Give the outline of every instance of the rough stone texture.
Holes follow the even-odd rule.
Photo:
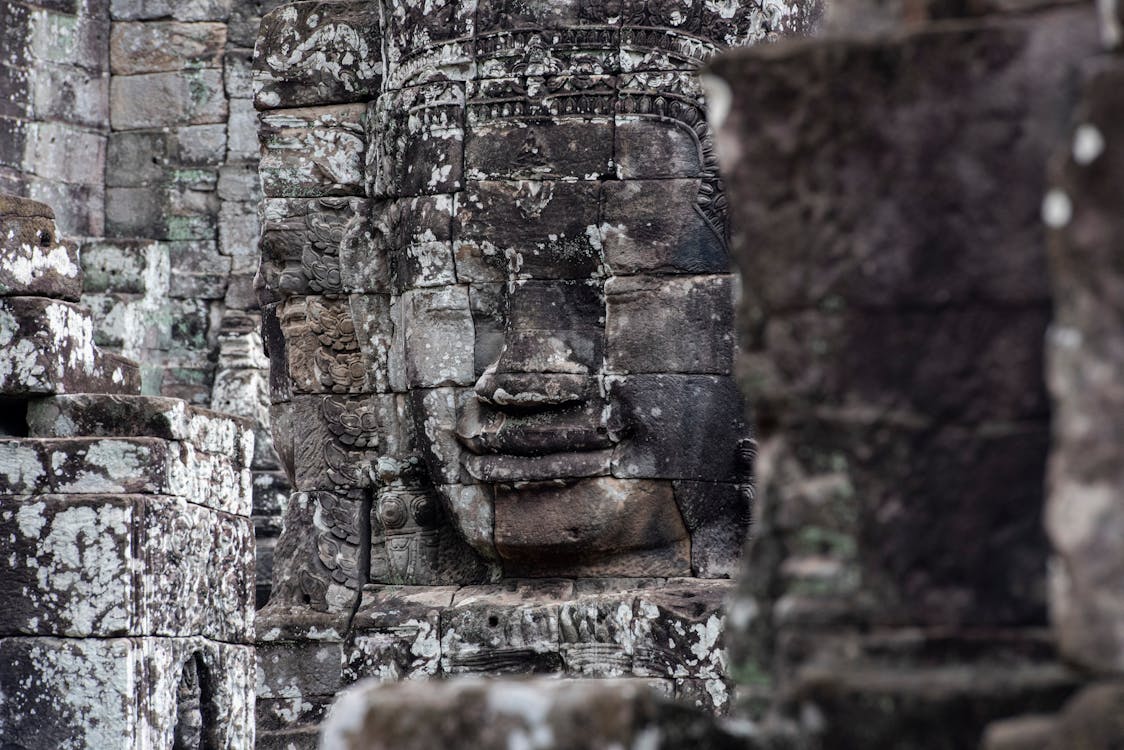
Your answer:
[[[253,648],[196,638],[142,638],[76,639],[0,637],[0,658],[7,667],[0,674],[0,736],[17,747],[38,748],[55,747],[76,750],[94,747],[103,748],[172,747],[177,728],[177,689],[185,672],[203,683],[197,687],[204,715],[223,717],[222,721],[203,723],[204,738],[212,747],[253,748]]]
[[[263,18],[253,64],[255,85],[254,96],[256,106],[261,109],[368,100],[376,97],[382,78],[382,68],[378,4],[363,2],[340,3],[299,2],[277,9]]]
[[[1068,658],[1097,673],[1124,674],[1124,595],[1120,583],[1124,574],[1124,557],[1118,545],[1124,525],[1124,477],[1121,473],[1120,456],[1124,426],[1124,390],[1117,375],[1122,356],[1119,320],[1124,312],[1120,250],[1124,245],[1124,225],[1120,218],[1120,188],[1124,183],[1121,150],[1124,146],[1123,114],[1116,91],[1124,80],[1124,62],[1118,56],[1098,61],[1086,74],[1084,96],[1075,116],[1071,140],[1065,143],[1044,209],[1052,226],[1050,253],[1056,297],[1056,317],[1048,338],[1049,380],[1055,408],[1047,525],[1057,556],[1051,570],[1051,604],[1062,651]]]
[[[1052,305],[1040,211],[1047,162],[1078,93],[1076,71],[1096,42],[1095,18],[1089,9],[1054,9],[1029,17],[951,23],[862,39],[831,37],[733,53],[711,65],[710,98],[721,102],[717,141],[738,232],[734,246],[742,281],[739,377],[760,431],[758,514],[740,597],[731,606],[733,672],[744,685],[745,711],[835,747],[975,747],[988,721],[1024,711],[1051,711],[1077,683],[1034,629],[1045,623],[1046,540],[1041,528],[1045,458],[1049,447],[1049,406],[1043,381],[1043,340]]]
[[[659,678],[669,693],[718,711],[730,703],[722,659],[710,659],[721,630],[719,604],[707,580],[731,575],[749,525],[752,440],[733,381],[732,290],[726,251],[726,208],[696,70],[721,49],[808,30],[819,10],[814,4],[641,4],[614,9],[586,3],[426,3],[392,0],[374,17],[370,4],[303,2],[277,10],[266,20],[254,58],[255,104],[262,112],[262,182],[265,195],[260,285],[271,364],[270,388],[275,446],[296,487],[275,553],[275,594],[264,615],[277,676],[262,704],[264,737],[278,745],[303,742],[339,683],[370,673],[388,679],[437,674],[541,671]],[[326,617],[344,638],[344,669],[318,672],[339,646],[301,635],[301,622]],[[285,689],[304,697],[286,722]],[[642,580],[652,598],[632,596]]]
[[[721,728],[710,715],[669,700],[659,689],[638,681],[528,680],[514,681],[464,680],[437,684],[360,685],[341,696],[328,716],[321,746],[326,750],[401,748],[428,748],[450,744],[487,750],[516,747],[592,749],[635,746],[638,742],[654,748],[743,748],[745,739]]]
[[[33,201],[0,195],[0,296],[19,295],[30,295],[77,301],[81,291],[80,269],[76,244],[62,241],[55,226],[53,211]]]

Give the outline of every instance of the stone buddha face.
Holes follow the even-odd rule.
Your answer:
[[[462,3],[387,4],[388,70],[385,92],[370,110],[369,170],[375,234],[391,268],[397,363],[391,362],[391,382],[407,395],[425,471],[461,534],[478,552],[499,562],[506,576],[721,576],[731,572],[748,525],[750,439],[730,372],[733,356],[731,283],[726,252],[725,211],[695,70],[708,52],[752,34],[756,22],[737,2],[481,2],[468,13]]]

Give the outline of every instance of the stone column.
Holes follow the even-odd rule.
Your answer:
[[[1077,98],[1076,70],[1093,48],[1097,33],[1093,11],[1084,7],[927,25],[863,39],[830,37],[732,53],[711,65],[712,97],[730,101],[717,138],[735,226],[734,254],[742,275],[740,379],[759,426],[759,523],[731,619],[739,640],[733,661],[755,711],[804,719],[795,731],[821,736],[827,747],[969,747],[977,744],[987,718],[1057,705],[1072,689],[1076,678],[1054,659],[1046,621],[1046,565],[1049,549],[1041,524],[1051,414],[1043,377],[1043,338],[1052,313],[1041,205],[1047,162]]]

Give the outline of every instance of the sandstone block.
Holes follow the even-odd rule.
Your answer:
[[[507,575],[519,576],[581,575],[638,577],[688,575],[690,571],[690,542],[669,483],[625,481],[610,478],[582,480],[561,488],[554,482],[510,490],[501,485],[495,489],[495,544]]]
[[[608,280],[605,285],[607,370],[616,373],[666,372],[728,374],[732,366],[734,345],[733,334],[733,296],[730,277],[724,275],[672,277],[618,277]]]
[[[449,286],[414,290],[403,295],[397,304],[404,308],[402,312],[406,383],[411,387],[435,387],[449,385],[471,385],[475,381],[474,370],[473,326],[466,286]]]
[[[0,298],[0,391],[8,395],[43,394],[77,392],[129,393],[139,391],[139,370],[135,363],[101,351],[94,346],[92,322],[87,311],[73,304],[39,297]]]
[[[748,470],[738,456],[740,442],[749,437],[749,430],[743,419],[741,400],[733,381],[727,377],[696,375],[634,375],[609,380],[612,425],[628,431],[626,437],[617,448],[613,463],[613,476],[624,478],[661,478],[727,482],[734,481]]]
[[[82,280],[77,244],[61,241],[52,216],[26,217],[9,214],[8,207],[14,199],[0,200],[0,296],[28,295],[76,301],[81,292]]]
[[[104,292],[144,294],[151,287],[153,291],[166,288],[170,266],[166,246],[154,242],[141,240],[113,240],[109,241],[94,241],[83,243],[81,250],[82,289],[86,294]]]
[[[126,495],[38,495],[4,499],[0,523],[15,542],[4,579],[10,605],[0,617],[0,630],[9,635],[55,635],[68,637],[159,636],[180,637],[202,635],[230,642],[249,642],[252,638],[252,596],[244,580],[254,561],[249,521],[193,506],[179,498]]]
[[[458,196],[454,215],[453,236],[458,278],[462,281],[504,281],[508,276],[527,278],[565,278],[586,279],[599,273],[601,243],[598,228],[599,185],[594,182],[579,182],[510,180],[473,182]]]
[[[363,105],[337,105],[316,109],[281,110],[264,114],[261,119],[262,158],[260,164],[263,191],[267,197],[306,197],[362,195],[364,188],[364,153],[367,147],[362,125],[365,109]]]
[[[113,25],[110,40],[110,61],[112,73],[117,76],[176,71],[200,68],[216,68],[221,66],[226,38],[226,26],[220,23],[184,23],[160,21],[150,22],[118,22]]]
[[[377,9],[364,2],[338,3],[303,2],[266,14],[262,19],[254,60],[254,98],[257,109],[270,109],[371,100],[377,97],[382,76],[380,17]]]
[[[1120,164],[1121,112],[1114,90],[1124,81],[1124,65],[1115,58],[1091,66],[1085,77],[1085,89],[1075,119],[1077,125],[1068,143],[1061,144],[1048,201],[1060,201],[1071,208],[1066,221],[1053,221],[1049,250],[1055,294],[1055,317],[1047,342],[1047,376],[1054,402],[1053,429],[1046,523],[1057,556],[1051,568],[1051,604],[1054,623],[1065,657],[1097,672],[1118,674],[1124,671],[1124,599],[1118,582],[1124,569],[1124,557],[1115,541],[1124,523],[1121,496],[1120,436],[1124,430],[1124,392],[1114,374],[1122,360],[1119,325],[1122,303],[1118,291],[1123,272],[1117,252],[1124,237],[1124,222],[1120,221],[1118,191],[1124,180]]]
[[[195,125],[224,122],[227,115],[227,103],[223,94],[221,70],[204,68],[177,72],[164,72],[112,77],[110,88],[110,102],[111,122],[114,129],[121,130],[138,129],[164,126]]]
[[[254,652],[251,647],[224,644],[197,638],[95,639],[0,638],[0,659],[12,667],[0,673],[0,689],[7,698],[0,706],[0,728],[6,740],[28,747],[43,747],[44,741],[61,748],[97,747],[110,749],[143,746],[172,747],[177,717],[164,708],[175,703],[176,692],[187,669],[194,675],[201,671],[209,678],[201,694],[208,711],[224,719],[206,725],[206,742],[226,747],[252,747],[253,739]]]
[[[340,259],[349,225],[367,214],[367,202],[359,198],[332,197],[308,199],[266,199],[264,203],[262,232],[260,242],[262,261],[260,270],[265,282],[267,299],[271,301],[297,294],[335,294],[344,290]],[[369,263],[375,259],[363,258],[363,262]]]
[[[723,227],[714,225],[701,209],[699,202],[703,195],[703,182],[697,179],[607,181],[603,184],[602,211],[600,233],[606,263],[615,274],[650,273],[725,273],[729,267]]]
[[[475,115],[470,91],[470,107],[464,147],[465,175],[469,180],[542,179],[572,179],[594,181],[611,174],[613,169],[613,120],[607,117],[535,119],[492,119],[485,111]]]
[[[744,739],[727,733],[702,711],[669,701],[651,687],[631,681],[574,680],[502,681],[467,680],[447,683],[383,685],[363,684],[341,697],[328,718],[323,741],[324,749],[437,747],[450,742],[490,750],[532,741],[545,750],[559,748],[630,747],[643,737],[658,737],[662,748],[690,748],[702,746],[722,750],[743,747]]]

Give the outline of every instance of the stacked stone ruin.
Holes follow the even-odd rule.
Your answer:
[[[92,310],[94,341],[104,350],[124,354],[140,363],[143,393],[171,397],[256,420],[255,523],[259,544],[259,602],[268,597],[272,545],[280,530],[281,508],[290,491],[273,451],[268,428],[267,365],[260,343],[260,319],[252,281],[256,271],[259,206],[257,120],[251,100],[250,64],[261,15],[281,3],[277,0],[71,0],[8,0],[0,12],[0,190],[42,201],[53,207],[60,228],[79,248],[84,275],[81,301]]]
[[[0,191],[50,198],[79,242],[62,241],[48,205],[0,194],[0,748],[507,748],[689,748],[1105,750],[1124,739],[1124,442],[1122,9],[1113,3],[983,0],[959,3],[838,0],[817,25],[818,3],[660,0],[255,0],[0,0]],[[272,600],[255,618],[255,529],[257,593]]]
[[[254,740],[254,544],[250,517],[253,434],[250,423],[194,407],[178,399],[141,396],[138,364],[94,345],[92,313],[78,303],[83,280],[75,244],[60,239],[50,207],[34,201],[0,194],[0,494],[0,740],[5,747],[118,748],[193,746],[250,748]]]
[[[1120,151],[1120,62],[1100,52],[1100,38],[1118,38],[1119,20],[1107,3],[1102,22],[1089,4],[865,5],[838,2],[819,38],[733,53],[711,65],[712,94],[728,105],[716,140],[738,233],[733,251],[743,278],[740,374],[759,426],[757,527],[729,618],[732,670],[742,683],[740,713],[761,722],[772,741],[827,748],[897,747],[1008,750],[1109,747],[1120,741],[1120,564],[1119,355],[1107,341],[1120,332]],[[1090,678],[1102,683],[1072,697]]]

